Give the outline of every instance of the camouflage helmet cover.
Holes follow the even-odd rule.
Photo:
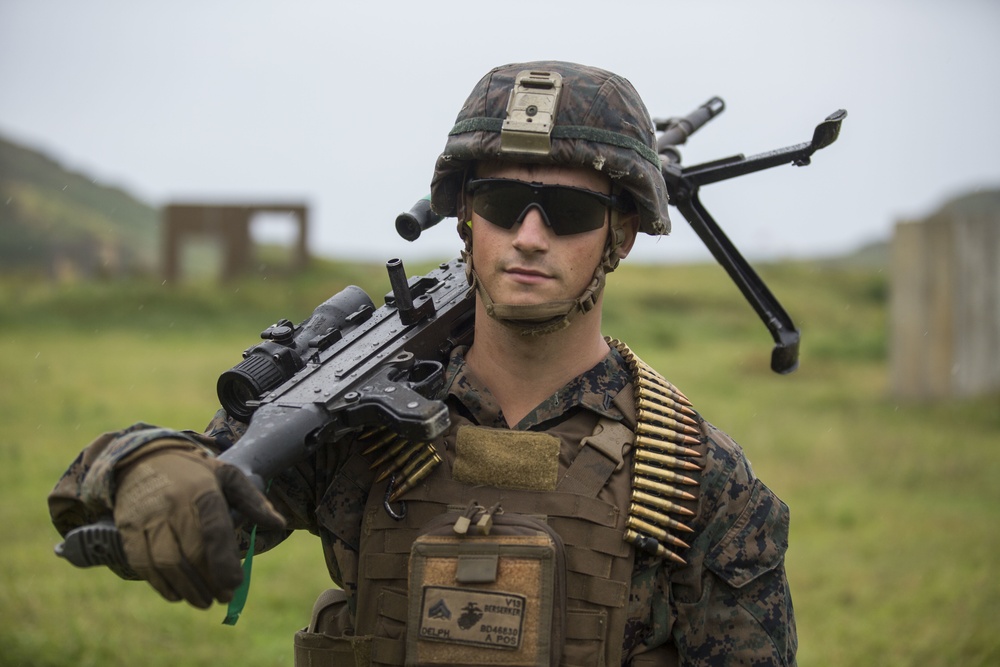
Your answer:
[[[655,133],[646,107],[629,81],[613,73],[584,65],[555,61],[539,61],[505,65],[494,69],[479,81],[459,113],[444,150],[437,160],[431,186],[431,204],[435,212],[447,216],[456,216],[458,198],[470,163],[483,160],[503,160],[589,167],[604,173],[630,193],[640,213],[640,230],[651,235],[669,234],[668,198],[655,146]],[[562,89],[555,112],[551,135],[551,147],[547,153],[506,152],[501,149],[501,128],[517,75],[526,70],[558,73],[562,78]]]

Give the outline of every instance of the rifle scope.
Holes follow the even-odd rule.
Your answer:
[[[296,326],[286,319],[279,320],[260,334],[263,342],[247,349],[243,354],[243,361],[220,375],[217,385],[217,394],[222,406],[230,416],[243,422],[249,422],[259,400],[289,379],[309,362],[314,355],[332,345],[364,320],[356,314],[365,311],[374,311],[374,305],[368,295],[360,288],[352,285],[339,292],[317,307],[309,318]]]

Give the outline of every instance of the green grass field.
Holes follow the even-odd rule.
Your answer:
[[[786,377],[769,372],[770,336],[718,266],[623,267],[610,279],[604,331],[621,338],[684,391],[704,415],[743,444],[757,472],[792,508],[792,531],[787,563],[797,615],[801,665],[935,665],[1000,665],[1000,580],[993,571],[1000,545],[1000,396],[927,405],[899,403],[887,394],[886,276],[875,270],[788,263],[761,267],[761,272],[803,331],[801,369]],[[224,607],[204,611],[166,603],[144,584],[121,581],[105,570],[78,570],[52,555],[58,536],[48,521],[45,495],[78,451],[99,433],[139,421],[189,428],[202,427],[215,409],[214,381],[267,324],[283,316],[299,322],[324,298],[353,281],[380,298],[389,288],[380,266],[323,265],[302,276],[283,280],[251,278],[237,285],[166,288],[155,281],[61,287],[11,279],[0,282],[0,515],[5,531],[0,548],[0,665],[75,666],[142,665],[290,665],[292,633],[306,623],[313,598],[327,583],[318,541],[306,534],[257,559],[249,603],[237,627],[221,626]]]

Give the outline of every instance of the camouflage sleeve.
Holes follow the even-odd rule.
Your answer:
[[[694,667],[722,667],[751,664],[794,665],[797,643],[792,603],[784,567],[784,556],[788,545],[789,511],[787,506],[757,478],[740,446],[724,433],[705,422],[703,427],[707,442],[706,465],[702,475],[701,494],[694,523],[695,536],[684,556],[689,564],[674,571],[662,570],[663,585],[668,588],[673,620],[671,635],[682,665]]]
[[[72,463],[61,477],[48,497],[50,516],[55,527],[63,535],[74,527],[91,523],[101,516],[110,512],[113,505],[114,489],[114,469],[117,464],[140,450],[148,451],[171,447],[201,447],[207,445],[187,433],[157,427],[140,422],[120,431],[102,434],[87,446]]]
[[[50,516],[56,528],[63,534],[75,527],[91,523],[112,510],[115,490],[115,468],[136,456],[171,447],[199,447],[216,455],[232,446],[246,431],[246,424],[230,418],[223,410],[219,410],[203,433],[162,428],[140,422],[120,431],[102,434],[85,448],[62,476],[48,497]],[[278,510],[289,519],[289,528],[311,528],[309,492],[308,466],[303,465],[301,471],[292,470],[274,480],[269,496]],[[287,536],[286,530],[272,535],[262,536],[257,543],[267,547],[272,546]]]

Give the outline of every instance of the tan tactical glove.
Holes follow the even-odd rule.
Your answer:
[[[228,602],[243,578],[237,541],[230,507],[265,529],[284,528],[284,520],[268,501],[238,469],[196,450],[173,448],[158,450],[130,463],[116,474],[118,483],[113,516],[121,535],[127,559],[132,568],[169,601],[185,600],[197,608],[208,608],[214,600]]]

